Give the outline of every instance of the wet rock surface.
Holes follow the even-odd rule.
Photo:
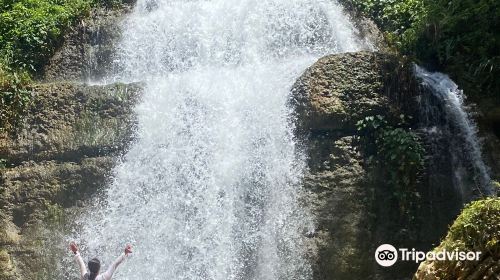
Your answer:
[[[361,38],[364,38],[367,44],[375,46],[373,47],[380,52],[389,53],[393,53],[396,51],[390,47],[383,33],[376,24],[373,20],[367,17],[352,4],[352,1],[346,0],[341,0],[337,2],[339,2],[344,8],[346,13],[349,14],[351,22],[353,22],[359,32]]]
[[[45,160],[63,160],[83,154],[96,156],[103,153],[109,153],[120,150],[130,137],[133,118],[129,118],[133,112],[133,106],[137,100],[140,90],[140,84],[115,84],[103,86],[90,86],[73,83],[50,83],[34,86],[34,101],[26,113],[26,117],[22,126],[14,135],[0,135],[0,158],[7,159],[7,164],[16,165],[22,162],[32,160],[36,161]]]
[[[85,81],[83,82],[98,80],[113,72],[113,59],[116,49],[115,47],[120,37],[120,28],[119,23],[123,20],[123,16],[130,11],[132,4],[129,3],[124,5],[119,9],[110,9],[98,8],[91,11],[89,16],[84,18],[65,35],[63,44],[49,61],[44,70],[43,79],[47,81]]]
[[[307,149],[309,171],[303,184],[307,192],[305,202],[317,219],[317,227],[310,240],[315,266],[315,279],[410,279],[417,267],[415,263],[398,263],[389,269],[382,268],[375,262],[374,253],[379,245],[386,243],[399,247],[430,249],[444,233],[454,216],[456,209],[448,205],[446,192],[438,192],[436,186],[443,183],[449,186],[449,173],[442,167],[448,165],[446,156],[442,164],[436,165],[438,169],[428,172],[429,166],[422,176],[418,188],[422,196],[416,217],[411,218],[401,215],[384,172],[369,162],[369,156],[364,151],[359,139],[356,123],[367,116],[382,115],[390,122],[402,114],[418,119],[419,102],[421,93],[412,71],[412,65],[393,55],[381,53],[359,52],[327,56],[321,59],[307,70],[298,80],[293,89],[292,105],[296,108],[297,131]],[[437,214],[436,210],[448,211],[446,215]],[[437,177],[446,179],[433,180]]]
[[[394,56],[381,53],[359,52],[327,56],[319,60],[302,75],[294,86],[294,103],[297,109],[298,119],[302,127],[316,131],[343,131],[352,133],[356,131],[356,122],[367,116],[376,115],[390,115],[395,113],[400,107],[410,111],[411,97],[404,97],[411,93],[411,89],[415,86],[415,82],[411,76],[411,65],[406,65]]]
[[[120,155],[126,148],[128,143],[133,139],[135,123],[134,106],[141,92],[141,86],[137,84],[115,84],[103,86],[91,86],[73,83],[51,83],[34,86],[34,99],[26,115],[25,122],[16,132],[0,135],[0,157],[3,161],[3,165],[0,169],[0,268],[0,279],[39,279],[40,275],[46,275],[34,261],[44,242],[37,234],[27,234],[38,227],[47,228],[51,223],[50,219],[57,218],[63,215],[65,209],[81,204],[93,194],[100,191],[109,180],[111,171]]]

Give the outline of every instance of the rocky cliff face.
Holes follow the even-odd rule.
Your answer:
[[[116,49],[116,45],[121,35],[119,25],[124,16],[131,8],[130,3],[135,1],[124,1],[125,5],[120,9],[105,9],[101,8],[92,10],[89,16],[84,18],[69,31],[64,37],[64,42],[47,64],[43,72],[42,78],[47,81],[85,81],[83,82],[98,80],[113,72],[113,59]]]
[[[49,279],[51,269],[47,266],[52,260],[43,259],[44,244],[55,241],[50,228],[65,223],[64,218],[67,213],[77,211],[81,205],[102,188],[109,179],[111,170],[133,137],[135,121],[133,109],[142,89],[140,84],[114,84],[102,86],[92,86],[82,83],[101,78],[112,72],[112,61],[116,43],[120,36],[117,25],[134,1],[125,1],[121,9],[95,9],[65,35],[63,44],[45,67],[40,83],[33,86],[33,100],[26,112],[24,122],[18,130],[0,135],[0,279]],[[66,244],[53,244],[52,248],[60,247],[65,251]],[[45,255],[54,255],[54,252],[45,252]],[[57,259],[52,265],[58,265]]]
[[[101,188],[109,178],[109,174],[117,158],[133,137],[134,117],[133,108],[142,88],[136,84],[116,84],[105,86],[88,86],[71,83],[51,83],[34,86],[34,100],[27,112],[25,122],[19,130],[10,134],[0,135],[0,157],[3,161],[0,171],[0,279],[35,279],[34,270],[40,278],[41,264],[36,262],[43,241],[35,234],[29,234],[37,226],[50,224],[52,219],[62,214],[63,209],[77,205]]]
[[[388,243],[398,247],[430,248],[444,233],[455,212],[454,200],[450,199],[450,205],[444,199],[446,193],[429,192],[439,184],[450,184],[445,180],[430,180],[435,177],[450,177],[445,168],[422,173],[417,187],[421,200],[416,201],[415,212],[401,214],[385,172],[372,164],[360,141],[356,123],[368,116],[380,115],[394,124],[400,114],[414,117],[413,127],[417,129],[420,94],[418,83],[414,78],[411,65],[392,55],[377,53],[361,52],[328,56],[321,59],[307,70],[294,86],[292,104],[296,107],[298,132],[307,148],[309,173],[306,177],[304,185],[309,194],[305,201],[317,218],[318,229],[311,236],[311,246],[316,259],[315,279],[394,279],[409,278],[417,268],[415,263],[398,263],[389,269],[380,268],[373,257],[376,249],[380,244]],[[435,215],[440,208],[450,212],[446,215]]]

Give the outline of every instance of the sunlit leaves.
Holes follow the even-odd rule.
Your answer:
[[[34,71],[38,70],[53,53],[61,39],[63,33],[73,21],[77,19],[84,11],[90,7],[86,0],[22,0],[10,4],[8,9],[4,10],[0,13],[0,54],[4,62],[6,61],[11,67]]]

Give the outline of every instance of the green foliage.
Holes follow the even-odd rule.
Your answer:
[[[401,128],[381,129],[379,136],[376,140],[376,144],[378,148],[378,154],[382,157],[384,164],[395,169],[388,170],[390,175],[389,181],[394,185],[406,187],[410,186],[417,181],[417,176],[423,165],[423,156],[424,150],[420,143],[418,136],[414,133]],[[402,197],[404,194],[404,189],[397,190],[397,196]]]
[[[497,257],[500,253],[500,198],[486,198],[486,199],[473,202],[466,206],[458,218],[450,228],[446,238],[441,245],[450,250],[455,250],[480,251],[484,254],[488,253]]]
[[[369,155],[377,155],[377,148],[376,144],[379,137],[380,132],[384,129],[388,127],[388,124],[384,117],[378,115],[376,116],[369,116],[362,120],[358,121],[356,125],[366,153]],[[371,156],[370,161],[374,159]]]
[[[0,15],[0,53],[4,61],[8,62],[9,66],[19,69],[34,71],[39,70],[53,53],[60,41],[64,32],[69,26],[72,23],[84,14],[90,7],[88,0],[21,0],[19,1],[7,1],[3,6]]]
[[[500,1],[492,0],[460,0],[452,1],[436,0],[432,1],[426,0],[429,12],[426,32],[422,33],[421,40],[425,42],[431,52],[418,51],[417,55],[423,58],[435,57],[444,70],[452,74],[459,84],[463,85],[466,92],[475,94],[480,93],[485,95],[490,94],[500,96],[500,50]]]
[[[14,71],[0,61],[0,132],[7,131],[12,131],[18,124],[23,114],[31,102],[32,93],[28,86],[29,82],[31,81],[28,73],[24,71]]]
[[[90,8],[89,0],[3,0],[0,4],[0,131],[12,131],[18,124],[31,99],[32,93],[29,89],[32,74],[41,69],[48,59],[54,52],[61,40],[64,31]]]
[[[60,223],[63,221],[64,217],[64,209],[58,204],[53,204],[46,202],[45,201],[46,213],[45,218],[47,222],[56,223]]]
[[[386,34],[389,42],[404,54],[410,55],[425,63],[435,65],[443,71],[450,74],[465,90],[469,95],[495,95],[500,97],[500,35],[500,1],[492,0],[455,0],[451,1],[447,0],[345,0],[373,19]]]
[[[392,127],[384,117],[378,115],[367,117],[357,123],[357,128],[364,145],[366,152],[370,155],[370,160],[383,169],[388,179],[388,183],[392,186],[393,194],[398,200],[400,206],[400,210],[404,213],[410,208],[418,194],[415,188],[418,176],[424,165],[424,149],[420,142],[418,135],[406,127],[406,115],[401,115],[398,123],[398,127]]]
[[[92,6],[98,6],[115,7],[121,5],[122,0],[0,0],[0,131],[10,131],[17,126],[23,113],[30,103],[32,93],[29,89],[31,77],[44,67],[47,61],[54,53],[56,49],[62,42],[62,38],[66,30],[89,12]]]
[[[417,39],[416,37],[421,27],[427,16],[427,8],[423,0],[351,0],[349,2],[375,21],[386,33],[386,36],[392,44],[394,44],[399,50],[405,50]]]

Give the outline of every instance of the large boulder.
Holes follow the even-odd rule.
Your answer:
[[[355,132],[356,128],[355,123],[367,116],[376,115],[388,115],[396,113],[402,108],[409,109],[408,105],[415,101],[408,95],[414,93],[415,82],[413,78],[411,65],[403,62],[395,56],[390,54],[366,52],[359,52],[327,56],[320,59],[301,76],[293,88],[293,97],[300,126],[312,130],[344,131]]]
[[[418,109],[418,83],[413,76],[412,65],[396,56],[382,53],[360,52],[332,55],[322,58],[308,69],[298,80],[292,90],[292,105],[295,106],[298,136],[302,138],[308,157],[308,173],[305,177],[304,186],[307,193],[304,201],[316,218],[317,226],[316,230],[310,237],[311,254],[314,259],[314,279],[322,280],[331,279],[399,279],[412,276],[416,268],[416,264],[396,264],[392,269],[384,269],[375,262],[374,253],[378,245],[385,243],[410,246],[414,244],[416,239],[429,243],[429,239],[412,237],[406,224],[401,223],[397,205],[391,204],[392,190],[388,187],[387,180],[369,161],[368,156],[361,145],[356,123],[368,116],[381,115],[390,122],[397,119],[402,114],[416,117]],[[434,235],[428,235],[430,240],[435,241],[446,228],[446,224],[440,224]]]

